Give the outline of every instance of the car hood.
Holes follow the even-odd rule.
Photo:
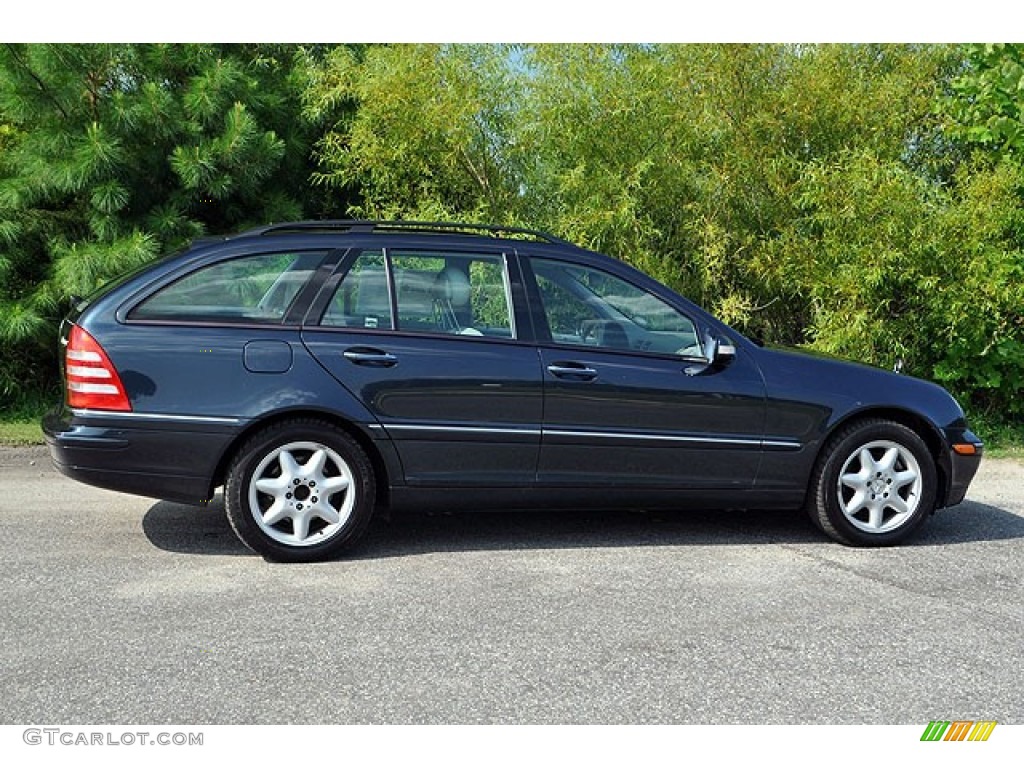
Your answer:
[[[873,371],[888,372],[892,374],[892,370],[861,362],[850,358],[846,358],[807,347],[798,347],[782,345],[764,345],[763,349],[786,356],[823,361],[846,366],[852,366],[859,369],[868,369]]]

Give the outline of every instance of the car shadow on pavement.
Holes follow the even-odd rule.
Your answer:
[[[801,511],[725,511],[603,511],[529,510],[456,512],[440,514],[408,513],[374,520],[363,542],[349,558],[371,559],[441,552],[529,549],[559,549],[646,546],[774,545],[811,544],[833,545]],[[218,497],[207,509],[159,501],[144,515],[143,530],[153,545],[168,552],[213,555],[255,555],[237,540],[225,517],[222,500]],[[1024,518],[1001,508],[969,501],[953,509],[939,511],[906,546],[941,546],[981,541],[1024,538]]]
[[[1024,538],[1024,516],[996,506],[968,500],[954,507],[937,511],[923,526],[919,532],[908,542],[906,546],[941,546],[955,544],[1016,539]]]
[[[213,503],[204,507],[161,501],[153,505],[145,514],[142,521],[143,531],[152,544],[162,550],[179,553],[214,555],[255,555],[237,537],[227,521],[222,501],[219,497]]]

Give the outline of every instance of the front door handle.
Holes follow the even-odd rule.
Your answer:
[[[355,347],[344,351],[343,356],[348,360],[358,365],[377,367],[391,367],[397,364],[398,360],[395,356],[382,350],[366,347]]]
[[[547,369],[554,377],[584,381],[590,381],[596,378],[598,374],[596,370],[583,364],[571,362],[560,362],[549,365]]]

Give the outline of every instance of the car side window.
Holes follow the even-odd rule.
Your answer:
[[[222,261],[199,269],[163,288],[133,309],[128,319],[264,323],[280,323],[302,287],[306,284],[326,255],[326,251],[259,254]]]
[[[393,250],[362,252],[336,290],[320,323],[325,326],[394,329],[401,331],[506,338],[515,338],[515,333],[505,259],[502,255]],[[394,284],[395,307],[392,313],[387,281],[389,272]]]
[[[385,258],[382,250],[362,251],[338,287],[321,321],[324,326],[391,330],[393,326]]]
[[[629,283],[612,274],[594,268],[547,259],[533,258],[532,265],[552,339],[555,344],[591,346],[605,349],[672,354],[684,357],[700,357],[702,352],[694,323],[691,319],[656,296]]]

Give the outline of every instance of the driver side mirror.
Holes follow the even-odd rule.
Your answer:
[[[736,348],[733,344],[724,342],[719,342],[716,346],[715,354],[711,362],[716,365],[726,365],[734,359],[736,355]]]
[[[703,365],[692,365],[683,370],[689,376],[699,375],[705,373],[710,373],[718,371],[730,364],[736,355],[736,347],[727,340],[723,341],[709,333],[705,337],[703,347],[703,355],[704,361]]]
[[[731,362],[736,357],[736,350],[735,346],[727,341],[724,341],[708,333],[705,339],[704,350],[704,356],[709,366],[722,367]]]

